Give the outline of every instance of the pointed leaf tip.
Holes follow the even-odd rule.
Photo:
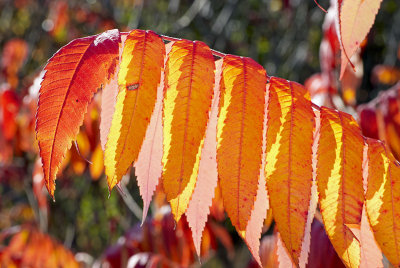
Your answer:
[[[193,240],[197,254],[200,260],[200,253],[201,241],[203,232],[211,206],[218,180],[218,175],[216,159],[218,110],[220,93],[219,91],[222,69],[222,59],[215,62],[216,67],[214,91],[212,104],[210,112],[210,118],[207,125],[204,143],[204,147],[201,153],[197,182],[187,209],[186,214],[187,220],[192,232]]]
[[[233,225],[239,233],[245,230],[253,208],[257,191],[260,167],[262,162],[263,129],[266,87],[266,71],[252,59],[230,55],[224,57],[221,87],[218,124],[217,129],[217,164],[222,196],[224,205]]]
[[[138,158],[134,165],[135,173],[141,196],[143,200],[143,209],[142,222],[145,221],[153,194],[159,182],[162,172],[163,139],[162,109],[163,103],[164,77],[164,70],[161,73],[160,83],[157,89],[157,98],[154,110],[149,123],[141,149],[139,153]],[[165,51],[163,69],[165,69],[166,60],[174,42],[170,42],[165,47]]]
[[[164,165],[162,179],[163,185],[167,198],[171,205],[172,213],[177,221],[186,210],[191,198],[196,183],[198,172],[201,152],[203,147],[206,128],[209,116],[213,94],[215,63],[210,49],[206,44],[197,41],[179,40],[173,44],[166,63],[163,111],[163,145],[164,153],[162,161]]]
[[[339,6],[339,15],[340,39],[342,51],[341,60],[341,70],[340,79],[343,76],[347,63],[350,63],[353,69],[356,70],[350,59],[359,47],[367,35],[374,22],[377,13],[380,7],[382,0],[343,0],[340,8]]]
[[[135,160],[137,160],[146,132],[157,98],[157,89],[160,81],[163,64],[165,48],[161,38],[155,32],[139,30],[133,30],[128,35],[125,43],[118,75],[118,85],[119,89],[115,105],[115,109],[112,120],[105,148],[104,161],[106,174],[108,178],[109,187],[112,189],[121,179]],[[131,91],[130,85],[142,85]]]
[[[36,134],[43,166],[46,186],[51,196],[54,197],[56,175],[64,158],[68,148],[70,148],[83,122],[83,118],[88,105],[97,89],[111,77],[115,68],[118,56],[118,45],[120,41],[120,34],[118,30],[111,30],[99,35],[76,39],[59,50],[48,62],[45,68],[46,72],[41,83],[36,120]]]
[[[267,137],[267,160],[265,172],[272,211],[283,242],[295,264],[299,266],[299,260],[302,250],[302,242],[305,236],[306,222],[310,227],[312,219],[308,221],[313,175],[312,161],[313,135],[315,120],[308,91],[302,85],[279,78],[272,77],[270,82],[269,113],[269,119]]]
[[[361,250],[359,241],[348,226],[352,226],[359,225],[361,220],[363,201],[364,200],[362,174],[363,150],[363,140],[360,129],[355,121],[349,114],[323,107],[321,109],[321,123],[320,138],[318,150],[317,177],[317,183],[319,195],[319,202],[326,231],[338,255],[347,266],[358,267],[360,263]]]

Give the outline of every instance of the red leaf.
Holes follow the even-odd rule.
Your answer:
[[[36,130],[44,171],[46,186],[51,196],[54,196],[56,174],[68,148],[70,147],[78,132],[88,105],[97,89],[112,77],[118,57],[118,48],[120,40],[120,34],[118,30],[111,30],[99,35],[76,39],[58,51],[49,61],[45,68],[46,73],[41,84],[37,115]]]

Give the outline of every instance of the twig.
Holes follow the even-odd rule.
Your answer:
[[[39,208],[38,204],[31,189],[31,185],[25,179],[24,184],[24,189],[27,196],[28,201],[34,213],[37,224],[38,222],[39,227],[42,232],[46,232],[47,231],[48,223],[47,211],[43,211],[43,210]]]
[[[239,0],[230,0],[223,8],[221,12],[220,12],[211,29],[214,34],[219,35],[220,35],[228,22],[233,12],[234,8],[238,1]]]
[[[318,0],[314,0],[315,4],[323,11],[326,13],[328,12],[316,1]]]
[[[183,28],[187,27],[192,21],[196,16],[203,8],[208,1],[209,0],[195,0],[188,10],[187,11],[182,17],[177,20],[174,26],[174,31],[176,32]]]
[[[85,161],[91,165],[93,164],[93,163],[85,158],[80,152],[79,147],[76,140],[74,141],[77,152],[80,157]]]
[[[72,243],[75,235],[75,226],[73,225],[69,225],[66,230],[65,236],[64,245],[66,248],[71,248]]]
[[[137,219],[141,220],[142,216],[142,210],[130,194],[128,190],[124,184],[122,183],[121,182],[120,186],[123,192],[119,191],[118,192],[130,211],[135,215]]]
[[[163,40],[170,41],[179,41],[183,39],[177,38],[176,38],[164,35],[159,35],[161,36]],[[211,51],[213,55],[218,57],[221,58],[225,57],[227,54],[211,49]]]

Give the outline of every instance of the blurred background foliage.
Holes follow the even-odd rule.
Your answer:
[[[29,104],[17,115],[8,109],[19,126],[23,125],[31,132],[27,134],[18,128],[9,130],[6,144],[0,144],[3,155],[0,159],[0,230],[5,230],[15,225],[30,222],[37,224],[42,231],[47,231],[74,252],[85,252],[97,259],[110,245],[115,244],[124,233],[140,221],[140,208],[142,204],[132,172],[124,187],[128,195],[120,194],[116,189],[109,195],[105,179],[101,169],[96,174],[82,158],[93,158],[99,139],[88,126],[98,124],[98,114],[89,112],[90,122],[83,127],[87,136],[78,141],[82,156],[72,147],[70,155],[66,162],[66,167],[57,180],[56,202],[48,202],[48,195],[40,188],[35,191],[35,167],[37,148],[34,138],[35,93],[38,89],[38,82],[34,80],[40,73],[46,62],[60,47],[77,38],[100,33],[109,29],[117,28],[121,31],[128,31],[135,28],[150,29],[160,34],[205,42],[212,48],[223,52],[252,58],[261,64],[270,75],[277,76],[302,83],[313,74],[320,71],[319,47],[323,35],[322,26],[325,15],[312,0],[226,0],[222,1],[200,0],[88,0],[84,1],[16,0],[0,0],[0,45],[1,57],[0,92],[13,92],[10,96],[3,94],[3,105],[15,104],[17,111],[22,103]],[[362,56],[364,64],[364,76],[361,87],[364,93],[358,96],[358,102],[365,102],[376,96],[382,88],[373,87],[369,79],[374,65],[400,66],[397,55],[400,37],[400,3],[396,0],[384,0]],[[238,257],[234,261],[226,259],[228,242],[211,259],[211,264],[247,264],[251,258],[246,246],[236,234],[228,219],[218,218],[217,213],[212,218],[228,231]],[[164,197],[160,194],[156,198],[155,207],[162,207]],[[327,8],[329,0],[320,0],[320,4]],[[83,146],[90,148],[85,154]]]

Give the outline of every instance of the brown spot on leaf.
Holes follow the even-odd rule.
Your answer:
[[[127,85],[127,90],[134,90],[138,89],[139,85],[139,83],[134,83],[136,84]]]

